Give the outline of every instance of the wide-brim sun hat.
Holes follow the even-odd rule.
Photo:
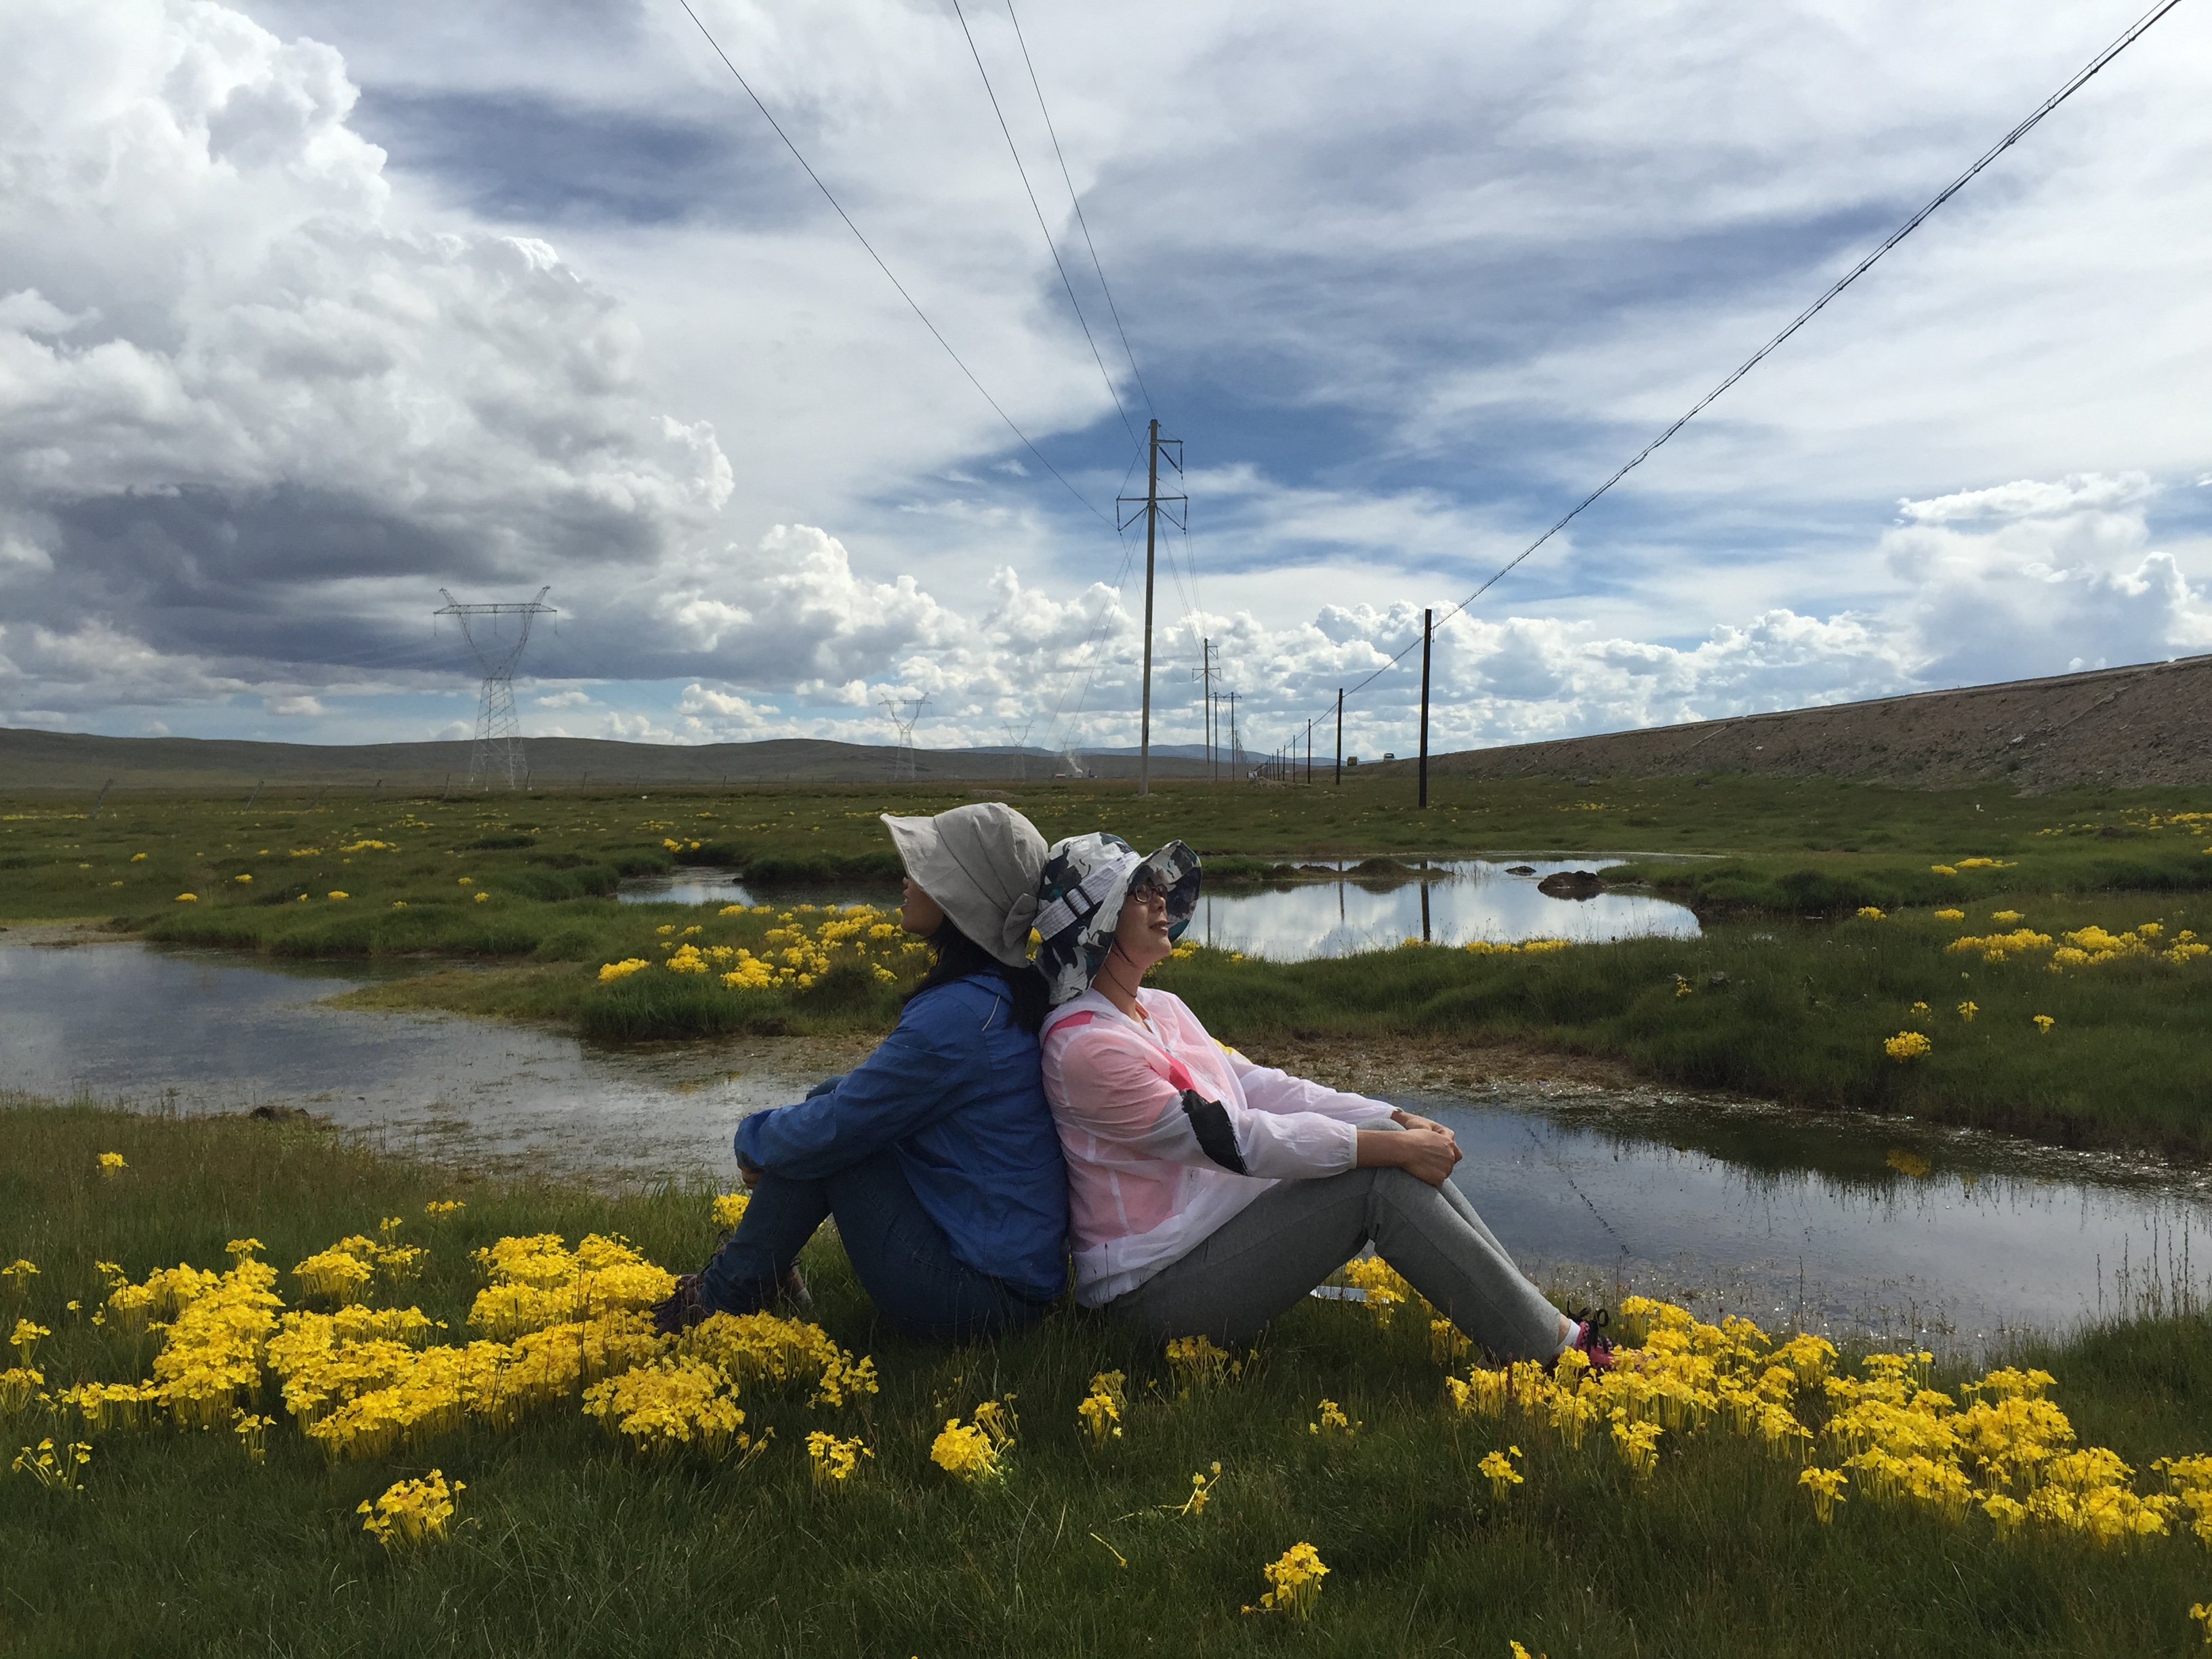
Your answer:
[[[1036,963],[1047,980],[1051,1003],[1055,1006],[1083,994],[1106,960],[1129,889],[1142,873],[1151,875],[1166,892],[1170,939],[1179,941],[1194,912],[1201,880],[1199,856],[1182,841],[1170,842],[1148,856],[1141,856],[1123,838],[1109,833],[1095,832],[1055,842],[1048,852],[1038,890],[1034,924],[1042,941]]]
[[[1002,802],[984,802],[927,817],[882,815],[907,873],[963,934],[998,961],[1012,968],[1026,965],[1028,940],[1038,902],[1037,887],[1047,860],[1047,845],[1042,835],[1026,817]]]

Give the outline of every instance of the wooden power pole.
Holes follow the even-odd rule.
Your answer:
[[[1181,441],[1161,438],[1158,418],[1148,422],[1148,489],[1145,498],[1119,497],[1120,505],[1137,507],[1145,518],[1146,552],[1139,795],[1149,795],[1150,717],[1152,697],[1155,568],[1157,531],[1163,504],[1187,502],[1183,495],[1161,496],[1158,490],[1159,465],[1164,448],[1176,451],[1167,458],[1178,474],[1182,472]],[[1134,514],[1121,520],[1122,529],[1134,520]],[[1180,526],[1182,522],[1170,513],[1170,521]]]

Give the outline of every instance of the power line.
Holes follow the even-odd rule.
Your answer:
[[[1007,414],[924,312],[830,190],[686,0],[678,2],[817,188],[931,334],[1006,425],[1052,477],[1093,515],[1111,525],[1115,520],[1091,503],[1049,461]]]
[[[1012,156],[1046,244],[1115,409],[1134,445],[1141,444],[1103,362],[1039,204],[968,22],[960,0],[952,0],[953,7]]]
[[[1133,373],[1149,413],[1156,413],[1108,284],[1076,192],[1024,39],[1012,0],[1006,0],[1008,12],[1039,106],[1082,234]]]
[[[1809,321],[1994,161],[2019,141],[2181,2],[2161,0],[1916,212],[1688,410],[1512,559],[1499,568],[1468,597],[1444,611],[1438,623],[1464,611],[1600,498]],[[1421,642],[1418,635],[1382,665],[1346,690],[1345,696],[1353,696],[1402,661]]]

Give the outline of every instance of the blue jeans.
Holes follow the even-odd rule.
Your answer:
[[[887,1148],[822,1179],[804,1180],[762,1172],[741,1223],[701,1274],[701,1297],[710,1310],[739,1314],[758,1310],[774,1299],[783,1275],[823,1219],[833,1216],[855,1273],[880,1312],[903,1334],[934,1341],[994,1336],[1040,1319],[1052,1304],[1034,1301],[954,1259],[949,1238],[918,1201],[894,1152]]]

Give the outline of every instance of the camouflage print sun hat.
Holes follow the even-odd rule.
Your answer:
[[[1141,857],[1121,837],[1108,833],[1096,832],[1060,841],[1049,848],[1038,890],[1035,926],[1042,941],[1036,963],[1048,981],[1051,1003],[1056,1006],[1084,993],[1105,961],[1127,892],[1141,872],[1151,874],[1167,892],[1170,940],[1179,940],[1194,912],[1200,884],[1200,858],[1183,842],[1170,842],[1148,857]]]

